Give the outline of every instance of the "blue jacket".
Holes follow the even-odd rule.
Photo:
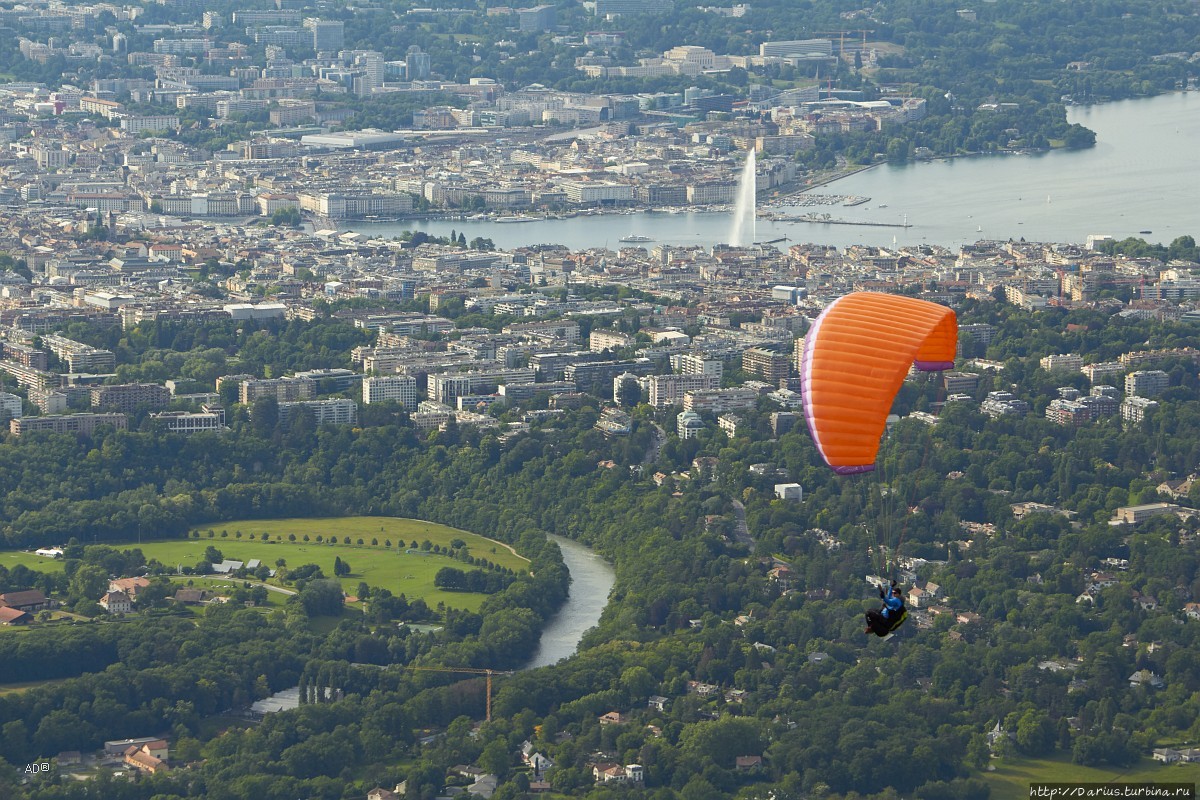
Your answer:
[[[904,609],[904,603],[902,598],[897,596],[892,596],[890,592],[885,594],[882,600],[883,604],[881,611],[881,615],[885,618],[890,618],[901,613]]]

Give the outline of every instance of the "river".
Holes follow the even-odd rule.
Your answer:
[[[852,207],[833,206],[795,209],[796,213],[817,212],[850,221],[912,226],[907,228],[791,222],[757,222],[757,239],[764,242],[787,236],[789,242],[815,242],[840,246],[932,243],[951,247],[985,238],[1083,242],[1093,233],[1125,237],[1152,230],[1145,238],[1166,243],[1179,235],[1200,233],[1191,202],[1200,174],[1200,151],[1192,145],[1200,136],[1200,93],[1173,93],[1151,98],[1068,108],[1068,118],[1097,132],[1097,145],[1090,149],[1019,155],[978,156],[879,166],[817,189],[813,193],[867,196],[871,201]],[[419,220],[395,223],[352,223],[350,230],[391,237],[410,229],[444,236],[455,230],[468,238],[491,238],[502,250],[539,243],[559,243],[574,249],[604,246],[616,249],[621,237],[636,234],[652,237],[657,244],[705,246],[728,240],[732,230],[732,213],[700,212],[677,213],[639,212],[520,223],[499,223],[488,220]]]
[[[563,554],[564,562],[571,575],[571,582],[566,602],[549,621],[541,636],[538,647],[524,668],[529,669],[551,665],[574,654],[584,633],[598,623],[615,581],[615,573],[611,565],[595,552],[575,541],[551,534],[550,539],[558,544]]]

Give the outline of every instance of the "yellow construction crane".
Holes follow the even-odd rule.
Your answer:
[[[847,34],[860,34],[862,38],[862,49],[865,50],[867,33],[874,33],[874,30],[862,29],[852,29],[848,30],[820,31],[812,32],[819,35],[834,36],[839,37],[839,55],[845,53],[845,38]]]
[[[491,722],[492,679],[493,675],[511,675],[514,671],[496,670],[486,668],[448,667],[419,666],[415,665],[400,665],[405,669],[423,671],[482,675],[486,675],[486,720]]]

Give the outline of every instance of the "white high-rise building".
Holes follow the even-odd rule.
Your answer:
[[[396,401],[402,404],[409,410],[415,410],[420,400],[418,393],[416,377],[410,376],[375,376],[365,378],[363,382],[363,403],[368,404],[389,401]]]
[[[18,419],[22,417],[22,401],[19,396],[10,393],[0,392],[0,419]]]

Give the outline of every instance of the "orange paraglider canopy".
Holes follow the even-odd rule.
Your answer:
[[[911,365],[928,372],[953,368],[957,339],[957,321],[953,310],[940,305],[899,295],[859,292],[840,297],[823,311],[806,336],[801,367],[801,383],[806,423],[821,455],[835,471],[844,474],[872,471],[891,405]]]

